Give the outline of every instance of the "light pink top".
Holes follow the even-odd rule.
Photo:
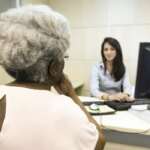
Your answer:
[[[7,107],[6,110],[6,115],[2,130],[0,134],[0,150],[94,150],[98,137],[98,133],[96,129],[95,125],[89,122],[85,115],[75,103],[68,97],[62,95],[58,95],[46,90],[41,90],[29,89],[20,87],[8,86],[0,86],[0,91],[6,94]]]

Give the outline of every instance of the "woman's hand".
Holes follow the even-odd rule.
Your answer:
[[[129,94],[124,93],[120,93],[122,92],[114,94],[108,96],[108,99],[111,100],[124,101],[133,101],[133,98],[128,95]]]

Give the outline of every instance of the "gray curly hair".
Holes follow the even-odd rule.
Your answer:
[[[64,16],[54,11],[46,5],[31,5],[29,6],[25,6],[21,8],[11,9],[5,12],[0,15],[0,63],[8,73],[14,77],[18,80],[21,80],[33,82],[46,82],[49,80],[48,69],[49,65],[53,60],[57,60],[57,62],[62,63],[64,59],[64,55],[69,46],[70,32],[69,28],[68,23]]]

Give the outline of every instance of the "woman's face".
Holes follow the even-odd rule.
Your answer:
[[[112,47],[109,43],[105,43],[104,45],[104,49],[103,50],[104,56],[106,59],[106,61],[111,62],[113,61],[116,56],[117,53],[115,48]]]

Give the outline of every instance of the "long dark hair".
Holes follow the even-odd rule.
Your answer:
[[[124,75],[125,71],[125,67],[123,61],[122,49],[119,42],[114,38],[110,37],[106,37],[103,42],[101,46],[101,54],[104,65],[105,71],[106,73],[106,61],[107,61],[104,55],[104,47],[105,43],[107,43],[111,45],[116,51],[116,56],[113,61],[113,65],[111,75],[114,77],[115,81],[119,81]]]

